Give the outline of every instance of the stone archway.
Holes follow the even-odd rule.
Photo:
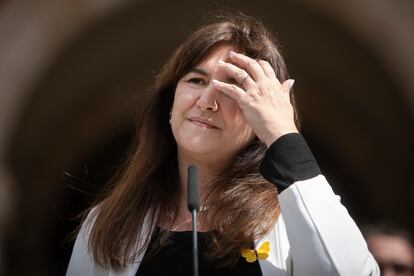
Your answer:
[[[122,157],[132,133],[134,112],[145,102],[145,93],[154,75],[174,47],[200,22],[205,11],[224,7],[217,4],[205,3],[189,8],[188,1],[169,3],[120,1],[107,1],[104,7],[92,2],[75,4],[71,1],[32,3],[29,10],[20,0],[11,7],[27,19],[14,18],[11,11],[5,21],[17,24],[15,33],[8,32],[6,24],[1,25],[0,36],[6,43],[0,44],[0,54],[6,61],[0,71],[4,72],[0,90],[10,92],[0,94],[4,115],[0,125],[4,131],[0,145],[4,167],[9,168],[14,179],[15,213],[19,219],[13,220],[9,242],[15,244],[16,252],[7,252],[9,268],[16,273],[60,274],[64,269],[69,246],[62,253],[62,236],[75,226],[64,217],[83,207],[94,198],[69,191],[62,173],[67,172],[93,184],[92,191],[101,189],[114,166]],[[408,18],[399,16],[407,10],[403,3],[381,3],[381,9],[373,9],[373,3],[347,2],[346,6],[321,1],[291,1],[287,3],[262,2],[261,6],[252,6],[251,2],[243,1],[232,7],[259,17],[279,35],[292,76],[297,80],[295,85],[303,117],[305,135],[327,176],[353,215],[361,221],[384,217],[414,228],[409,218],[413,200],[412,178],[409,165],[413,163],[413,102],[411,97],[414,86],[409,74],[414,65],[411,53],[407,53],[407,44],[414,46],[412,41],[403,38],[408,30],[401,31],[405,19],[414,22],[414,15]],[[385,21],[400,31],[380,36]],[[49,260],[54,257],[57,264],[51,268]],[[28,270],[14,265],[24,262]],[[394,43],[388,43],[391,35],[395,35]],[[224,6],[232,8],[227,1]]]

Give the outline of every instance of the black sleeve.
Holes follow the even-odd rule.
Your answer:
[[[311,151],[303,137],[297,133],[290,133],[278,138],[267,150],[265,156],[260,165],[260,172],[264,178],[276,185],[279,192],[280,193],[292,184],[297,181],[309,179],[321,174],[320,169]]]

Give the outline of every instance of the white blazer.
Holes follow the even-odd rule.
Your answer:
[[[270,242],[270,251],[267,260],[259,260],[260,266],[263,276],[280,276],[293,275],[304,276],[347,275],[352,276],[367,275],[380,276],[380,271],[377,264],[367,248],[366,242],[357,226],[345,208],[340,202],[340,198],[334,194],[324,176],[320,175],[311,179],[296,182],[279,195],[279,201],[281,209],[281,214],[272,230],[264,237],[255,243],[257,248],[265,241]],[[94,262],[91,255],[88,251],[88,246],[89,227],[84,222],[77,237],[67,271],[67,276],[99,275],[118,276],[135,276],[145,252],[141,255],[123,271],[114,271],[102,268]]]

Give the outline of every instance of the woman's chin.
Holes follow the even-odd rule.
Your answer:
[[[214,145],[207,143],[192,143],[190,144],[183,145],[178,147],[181,148],[181,152],[185,152],[189,154],[194,155],[206,156],[214,154],[219,154],[223,151],[220,145]]]

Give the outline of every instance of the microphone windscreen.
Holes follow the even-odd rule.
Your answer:
[[[190,212],[194,210],[199,211],[200,207],[199,185],[198,180],[197,171],[197,167],[194,165],[190,165],[188,168],[187,173],[188,179],[188,208]]]

